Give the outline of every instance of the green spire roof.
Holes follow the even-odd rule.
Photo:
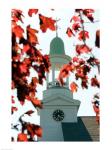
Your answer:
[[[63,40],[60,38],[58,37],[56,37],[51,41],[50,46],[50,55],[65,55],[64,44]]]

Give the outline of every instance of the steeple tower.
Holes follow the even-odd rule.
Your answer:
[[[62,141],[64,140],[62,130],[62,123],[65,122],[72,122],[76,123],[77,121],[77,113],[80,105],[80,101],[76,100],[73,99],[73,94],[69,89],[69,78],[66,79],[63,87],[61,86],[60,85],[57,79],[57,77],[58,77],[56,73],[58,70],[58,73],[63,66],[63,65],[68,64],[72,58],[65,54],[64,41],[56,35],[56,37],[51,41],[50,46],[50,55],[51,69],[49,74],[47,74],[47,88],[44,92],[43,90],[43,98],[42,103],[43,101],[43,107],[40,111],[40,124],[43,129],[43,135],[41,139],[39,140],[44,141]],[[51,72],[51,77],[50,75]]]

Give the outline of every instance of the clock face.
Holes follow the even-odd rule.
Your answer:
[[[59,110],[55,110],[53,113],[53,119],[57,121],[62,121],[64,118],[64,112],[63,111],[58,109]]]

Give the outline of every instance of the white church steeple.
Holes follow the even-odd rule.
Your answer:
[[[69,89],[69,81],[68,77],[65,81],[65,82],[64,86],[60,86],[59,81],[58,83],[57,77],[58,77],[56,72],[58,71],[58,73],[63,66],[63,65],[67,64],[70,62],[71,58],[67,55],[65,53],[64,43],[62,39],[57,36],[51,41],[50,46],[50,54],[51,70],[49,74],[47,74],[47,88],[43,93],[43,98],[42,103],[43,101],[43,107],[40,111],[40,124],[43,130],[43,135],[41,139],[39,140],[44,141],[64,141],[63,133],[62,128],[62,123],[66,122],[70,122],[77,123],[77,115],[80,104],[80,101],[73,99],[73,94]],[[50,75],[51,72],[51,77]]]

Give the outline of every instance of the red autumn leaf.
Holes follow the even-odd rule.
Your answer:
[[[39,99],[35,98],[32,98],[31,101],[33,105],[37,107],[42,108],[42,103]]]
[[[27,123],[26,126],[26,128],[31,138],[32,137],[33,139],[34,135],[35,135],[39,137],[42,137],[42,128],[38,125]]]
[[[99,94],[98,93],[94,95],[94,101],[91,103],[93,103],[93,107],[94,111],[96,114],[96,121],[99,125],[100,121],[100,113],[99,102],[98,98],[99,100]]]
[[[87,31],[80,31],[78,35],[79,37],[77,38],[81,41],[82,40],[87,40],[85,39],[89,38],[89,32]]]
[[[32,14],[37,14],[38,13],[38,9],[29,9],[28,14],[31,18],[32,16]]]
[[[89,13],[86,15],[88,19],[92,22],[94,21],[93,15]]]
[[[84,75],[88,75],[86,74],[89,73],[91,69],[92,68],[88,65],[83,65],[82,67]]]
[[[31,137],[33,138],[35,134],[34,131],[34,125],[29,123],[26,125],[26,127],[27,129],[30,134]]]
[[[94,60],[95,65],[99,65],[100,63],[100,62],[96,57]]]
[[[98,30],[97,29],[96,34],[95,46],[99,48],[100,46],[100,30]]]
[[[100,62],[97,58],[93,57],[91,57],[87,60],[87,64],[88,63],[92,66],[96,65],[96,66],[100,64]]]
[[[61,86],[63,86],[65,82],[64,83],[64,78],[66,78],[69,74],[70,73],[66,70],[62,70],[64,71],[60,72],[58,79],[59,82]]]
[[[45,69],[46,72],[49,72],[49,69],[51,65],[50,60],[50,59],[49,55],[44,55],[43,58]]]
[[[94,20],[93,16],[94,10],[92,9],[85,9],[84,8],[83,13],[92,23]]]
[[[78,63],[79,62],[79,58],[75,56],[75,58],[74,56],[72,60],[74,61],[72,62],[77,62]]]
[[[83,11],[83,9],[75,9],[76,13],[77,12]]]
[[[96,114],[99,114],[99,107],[96,107],[96,105],[94,103],[93,108]]]
[[[12,57],[12,60],[15,62],[20,61],[21,55],[22,54],[17,54],[17,55]]]
[[[25,113],[23,114],[26,114],[30,116],[31,116],[32,112],[33,113],[35,112],[32,110],[30,110]]]
[[[88,13],[94,13],[94,9],[83,9],[83,12]]]
[[[20,142],[28,141],[27,134],[21,133],[19,133],[18,136],[17,141],[22,141]]]
[[[14,47],[14,50],[17,52],[21,50],[20,46],[18,46],[20,45],[16,43]]]
[[[28,69],[27,65],[25,63],[21,63],[19,66],[20,72],[23,73],[27,73]]]
[[[39,44],[36,34],[37,33],[39,32],[37,30],[30,27],[30,25],[28,25],[27,28],[27,36],[30,43],[34,45]]]
[[[73,16],[71,20],[69,21],[72,22],[70,21],[79,22],[81,21],[79,16]]]
[[[29,44],[25,44],[23,45],[22,54],[25,53],[30,49],[30,45]]]
[[[61,68],[58,79],[61,86],[62,85],[63,87],[64,83],[64,80],[63,79],[68,77],[70,72],[73,72],[75,69],[75,65],[72,63],[70,63],[65,65]]]
[[[77,92],[77,89],[78,85],[74,82],[73,81],[70,85],[70,88],[72,92]]]
[[[62,77],[60,76],[59,75],[58,80],[61,86],[65,85],[64,84],[64,81]]]
[[[32,81],[33,85],[37,85],[38,81],[37,77],[32,77]]]
[[[42,128],[40,127],[35,130],[35,133],[38,137],[42,137]]]
[[[12,114],[16,111],[18,110],[17,107],[12,106],[11,110]]]
[[[29,58],[24,58],[24,61],[23,59],[24,64],[28,65],[29,67],[31,63],[31,59]]]
[[[97,86],[99,89],[100,85],[100,84],[97,78],[96,79],[96,75],[95,77],[91,79],[91,86]]]
[[[78,68],[76,71],[76,75],[75,73],[76,79],[80,78],[84,78],[85,74],[84,76],[83,68]]]
[[[72,72],[75,68],[73,64],[71,63],[72,64],[68,64],[64,65],[60,71],[59,76],[63,78],[65,78],[69,76],[69,72]]]
[[[68,27],[66,33],[68,36],[69,37],[75,36],[72,30]]]
[[[14,26],[12,29],[12,33],[14,33],[16,37],[21,38],[23,37],[24,30],[23,29],[21,26],[17,25],[18,26]]]
[[[69,68],[68,70],[67,66],[65,66],[60,70],[59,77],[65,78],[68,77],[69,73]]]
[[[12,104],[16,103],[15,102],[14,97],[13,95],[12,97],[11,101],[12,99]]]
[[[42,32],[46,32],[48,28],[49,29],[53,31],[57,30],[56,29],[55,24],[56,21],[51,18],[44,16],[40,14],[39,13],[40,25],[40,30],[41,28]]]
[[[79,31],[79,27],[80,29],[81,27],[79,23],[75,23],[72,25],[72,29],[75,31]]]
[[[83,53],[87,53],[91,52],[91,50],[87,45],[83,44],[84,45],[76,45],[76,51],[79,55]]]
[[[88,80],[84,79],[83,79],[81,83],[82,88],[84,89],[84,88],[88,89]]]
[[[21,21],[23,23],[22,19],[22,15],[24,18],[23,13],[21,10],[16,9],[12,9],[12,17],[13,23],[16,22]]]
[[[76,57],[72,57],[74,58],[72,59],[75,64],[76,62],[75,66],[78,66],[85,64],[85,61],[81,58],[79,58],[75,56]],[[78,65],[76,65],[76,64],[77,64]]]

